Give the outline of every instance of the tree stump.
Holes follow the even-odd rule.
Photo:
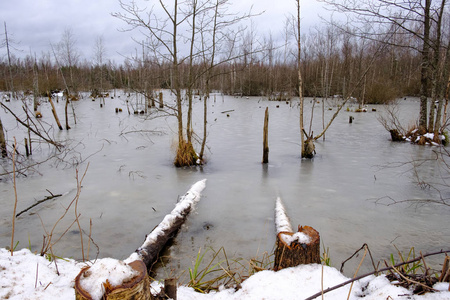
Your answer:
[[[7,157],[7,150],[6,141],[5,137],[2,123],[0,118],[0,151],[3,158]]]
[[[162,108],[160,109],[164,108],[163,98],[163,94],[161,91],[159,94],[159,108]]]
[[[104,293],[102,299],[111,300],[125,299],[144,300],[153,299],[150,290],[150,282],[145,264],[140,260],[136,260],[128,264],[135,270],[138,271],[138,275],[125,282],[118,286],[111,286],[108,282],[104,283]],[[88,291],[84,290],[80,283],[81,276],[85,276],[90,267],[87,267],[82,269],[75,279],[75,292],[76,300],[92,300],[93,298]]]
[[[177,300],[177,279],[175,278],[169,278],[164,280],[164,292],[168,299],[169,298],[175,300]]]
[[[402,135],[398,132],[399,131],[395,129],[392,129],[388,131],[390,132],[392,141],[402,141],[404,140]]]
[[[305,142],[303,155],[301,155],[305,158],[313,158],[315,154],[315,149],[314,140],[312,136],[305,141]]]
[[[278,270],[303,264],[320,263],[320,235],[315,229],[309,226],[298,226],[298,233],[288,232],[278,232],[275,253],[274,270]],[[310,241],[302,242],[297,237],[299,233],[308,236]]]

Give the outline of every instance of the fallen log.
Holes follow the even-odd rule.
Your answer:
[[[294,233],[285,209],[279,197],[278,197],[276,202],[275,215],[275,221],[277,232],[277,237],[274,264],[274,270],[278,270],[303,264],[320,263],[320,235],[315,229],[309,226],[298,226],[298,231]]]
[[[144,242],[126,261],[132,261],[139,259],[143,261],[150,272],[152,265],[158,258],[159,253],[163,250],[166,244],[178,231],[186,219],[193,206],[200,199],[201,191],[205,188],[206,178],[194,184],[179,200],[171,213],[166,215],[161,223],[153,229],[151,233],[147,236]]]

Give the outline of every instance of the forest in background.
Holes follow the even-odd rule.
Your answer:
[[[408,38],[409,48],[403,44],[385,46],[382,52],[377,51],[382,41],[368,40],[330,25],[322,28],[316,28],[302,36],[302,68],[304,97],[327,97],[338,95],[344,98],[353,97],[364,103],[385,103],[402,96],[419,96],[420,86],[421,54],[413,49],[421,42]],[[65,80],[71,92],[86,91],[96,92],[114,89],[129,89],[135,91],[145,91],[172,87],[171,62],[162,62],[150,53],[144,42],[134,57],[128,57],[121,65],[106,59],[107,46],[100,37],[93,47],[92,59],[87,59],[77,50],[75,33],[67,29],[62,35],[61,41],[54,47],[49,45],[49,52],[38,55],[28,55],[24,58],[19,58],[14,55],[0,57],[0,90],[7,91],[13,90],[44,95],[53,90],[61,90],[65,88]],[[211,88],[231,95],[254,96],[264,96],[274,100],[283,100],[298,96],[298,82],[297,59],[295,44],[291,37],[289,22],[286,22],[285,41],[280,45],[276,45],[271,36],[258,37],[253,26],[238,33],[240,36],[233,60],[221,64],[214,69],[209,83]],[[180,82],[183,89],[188,85],[190,68],[186,59],[180,59]],[[194,62],[194,69],[201,75],[204,62],[200,61]],[[195,88],[201,90],[204,80],[197,80]],[[369,71],[363,75],[370,63],[372,63]],[[356,83],[364,76],[363,84]],[[399,35],[398,39],[407,37]]]

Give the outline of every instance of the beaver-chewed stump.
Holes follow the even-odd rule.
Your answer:
[[[83,287],[82,280],[89,280],[90,276],[95,278],[96,274],[91,274],[90,267],[83,268],[75,279],[75,292],[76,300],[87,300],[98,299],[98,298],[110,300],[123,299],[134,299],[145,300],[152,299],[152,296],[150,292],[150,281],[147,273],[147,269],[145,265],[141,260],[137,260],[127,264],[134,270],[135,274],[133,277],[126,280],[117,285],[110,283],[107,278],[102,284],[103,295],[98,295],[94,292],[90,291]]]
[[[299,226],[297,233],[289,232],[278,232],[275,253],[274,270],[278,270],[303,264],[320,263],[320,235],[315,229],[309,226]]]

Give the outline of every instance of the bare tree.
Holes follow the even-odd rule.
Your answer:
[[[77,92],[77,84],[74,78],[74,68],[79,63],[80,54],[76,46],[76,41],[75,36],[71,28],[66,28],[63,33],[60,41],[57,45],[57,48],[61,64],[69,69],[70,87],[73,91]]]
[[[105,67],[104,62],[106,54],[106,48],[104,44],[104,41],[103,36],[98,36],[95,41],[94,47],[93,50],[93,63],[94,67],[98,72],[98,74],[96,74],[96,78],[98,82],[99,86],[99,91],[103,97],[104,90],[103,90],[104,68]]]
[[[177,152],[174,164],[178,166],[188,166],[197,164],[199,160],[193,145],[193,137],[194,131],[192,126],[193,92],[195,87],[201,85],[202,78],[212,76],[212,69],[218,65],[231,60],[230,55],[224,55],[222,61],[216,61],[217,54],[216,50],[221,42],[230,42],[230,37],[237,34],[233,32],[226,32],[230,27],[250,15],[236,16],[229,16],[225,12],[228,0],[218,0],[214,2],[195,0],[180,2],[178,0],[166,1],[161,0],[149,10],[139,8],[135,2],[128,3],[119,0],[123,12],[112,14],[116,17],[126,22],[129,30],[138,29],[145,36],[146,44],[155,61],[161,66],[170,66],[170,88],[176,98],[174,107],[166,106],[172,114],[176,116],[178,127],[178,139]],[[187,81],[182,81],[182,71],[187,69]],[[187,103],[187,111],[184,115],[184,95],[186,95]],[[209,40],[213,44],[206,45],[206,35],[209,35]],[[186,117],[186,126],[182,123]],[[217,38],[220,31],[222,38]]]
[[[423,1],[415,0],[402,1],[394,0],[321,0],[340,12],[346,13],[348,17],[348,24],[353,24],[353,34],[362,38],[374,40],[398,47],[405,47],[413,49],[419,53],[421,58],[420,71],[420,89],[419,130],[424,133],[428,131],[433,131],[434,118],[441,119],[439,115],[434,116],[434,102],[431,107],[433,111],[429,117],[428,113],[428,98],[430,94],[430,78],[432,82],[432,94],[443,94],[442,87],[440,92],[435,89],[443,84],[438,84],[441,62],[443,58],[441,41],[442,35],[443,18],[447,0],[427,0]],[[398,36],[409,37],[405,39],[391,39],[383,41],[380,37],[394,31]],[[414,38],[418,43],[401,43]],[[370,30],[368,31],[364,24],[370,24]]]
[[[12,72],[11,52],[10,50],[11,46],[10,43],[10,39],[8,38],[8,34],[6,22],[4,22],[4,28],[5,38],[4,43],[6,47],[7,53],[8,64],[9,78],[9,90],[10,90],[12,94],[12,98],[16,99],[17,97],[14,86],[14,82]]]

